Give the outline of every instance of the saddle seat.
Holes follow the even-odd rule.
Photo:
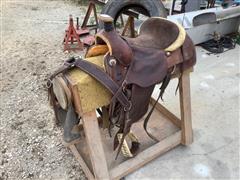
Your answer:
[[[127,42],[132,44],[135,45],[142,47],[149,48],[159,49],[171,52],[177,49],[182,46],[185,40],[186,36],[186,32],[182,26],[178,24],[163,18],[157,17],[152,17],[154,18],[150,18],[144,22],[143,23],[140,27],[138,32],[139,36],[136,38],[126,38]]]

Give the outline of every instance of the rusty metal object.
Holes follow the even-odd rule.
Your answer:
[[[78,35],[74,26],[73,18],[71,14],[69,17],[69,26],[67,30],[65,31],[65,35],[63,43],[64,43],[64,51],[71,50],[83,50],[83,44],[80,40],[79,35]],[[71,47],[70,45],[71,43]]]
[[[124,36],[126,36],[127,31],[129,30],[130,32],[130,36],[131,38],[135,38],[136,36],[135,32],[135,28],[134,23],[135,25],[134,21],[134,17],[130,16],[129,15],[126,25],[124,27],[123,31],[121,35]]]
[[[64,51],[71,51],[78,50],[82,50],[84,49],[84,45],[90,46],[93,45],[94,41],[94,36],[90,34],[90,33],[89,29],[85,28],[79,28],[79,20],[77,17],[77,24],[75,29],[72,15],[70,15],[69,20],[69,26],[67,30],[65,32],[65,36],[63,41],[64,47]],[[81,36],[81,40],[80,38]]]
[[[88,9],[84,18],[83,22],[81,26],[81,29],[88,29],[88,28],[92,30],[93,29],[95,30],[95,34],[97,32],[98,24],[97,14],[96,5],[94,4],[99,4],[99,2],[95,0],[96,1],[91,0],[90,2],[89,0]],[[93,10],[94,16],[95,24],[89,25],[88,24],[89,19],[92,12]],[[101,5],[103,5],[102,3]]]
[[[216,0],[208,0],[207,4],[207,8],[214,8],[215,6]]]

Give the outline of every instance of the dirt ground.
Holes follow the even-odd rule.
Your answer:
[[[67,27],[69,13],[82,20],[86,9],[69,1],[59,0],[2,0],[1,5],[0,29],[1,37],[0,96],[0,180],[13,179],[86,179],[80,167],[68,149],[62,145],[62,130],[53,126],[54,115],[48,104],[46,84],[47,77],[63,63],[68,57],[75,55],[81,55],[80,53],[70,54],[64,53],[62,44],[65,28]],[[239,179],[239,80],[240,74],[239,69],[240,45],[233,50],[228,51],[218,56],[213,55],[209,56],[199,48],[197,48],[198,61],[194,72],[191,76],[192,112],[194,135],[194,143],[188,147],[181,146],[145,166],[138,171],[127,177],[127,179],[226,179]],[[172,98],[178,81],[174,81],[168,88],[174,90],[165,92],[165,98],[171,110],[176,110],[179,106],[175,101],[178,97]]]
[[[48,104],[48,100],[46,88],[46,79],[65,59],[74,54],[67,54],[63,52],[62,42],[64,35],[64,31],[67,26],[69,13],[82,19],[85,11],[86,10],[68,1],[50,1],[40,0],[36,1],[24,0],[6,0],[1,2],[1,67],[0,71],[1,77],[1,103],[0,120],[1,118],[0,131],[1,136],[0,145],[0,179],[65,179],[85,179],[84,174],[70,152],[61,144],[61,130],[53,126],[53,113]]]

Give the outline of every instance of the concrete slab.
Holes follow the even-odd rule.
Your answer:
[[[230,50],[220,55],[207,55],[205,51],[197,46],[197,54],[198,58],[195,70],[191,77],[192,111],[192,117],[194,132],[194,143],[188,147],[180,146],[158,158],[144,167],[127,177],[128,180],[135,179],[197,179],[201,178],[222,179],[239,179],[239,87],[240,73],[239,69],[240,53],[240,46],[237,46],[234,50]],[[174,112],[179,116],[179,110],[178,96],[174,95],[175,89],[177,85],[177,80],[173,80],[165,94],[163,104]],[[157,88],[155,93],[157,95]]]

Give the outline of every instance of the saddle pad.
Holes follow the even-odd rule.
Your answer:
[[[67,74],[68,79],[69,78],[70,82],[77,86],[79,99],[81,105],[82,111],[82,113],[85,113],[93,111],[98,108],[101,107],[105,106],[109,104],[112,96],[110,92],[101,84],[96,80],[89,75],[79,69],[75,68],[76,69],[70,70]],[[102,56],[97,56],[89,58],[84,59],[88,61],[89,61],[97,65],[103,69],[104,69],[104,63],[103,58],[104,56],[100,55]]]

